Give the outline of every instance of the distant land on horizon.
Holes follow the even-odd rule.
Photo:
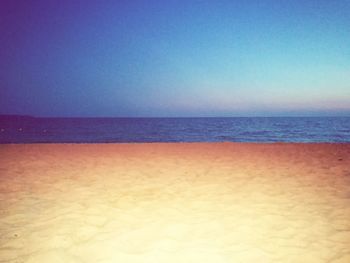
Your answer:
[[[32,119],[37,118],[37,117],[29,115],[23,115],[7,114],[0,114],[0,119],[2,120],[6,119],[4,120],[11,120],[15,119],[17,120]]]

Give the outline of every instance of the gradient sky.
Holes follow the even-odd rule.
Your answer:
[[[318,115],[350,115],[350,0],[343,0],[233,1],[131,1],[9,1],[1,0],[0,8],[0,114],[26,114],[40,116],[251,116]]]

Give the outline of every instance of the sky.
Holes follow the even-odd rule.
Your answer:
[[[350,0],[335,0],[227,1],[174,1],[168,0],[130,1],[58,1],[44,0],[31,1],[1,0],[0,5],[0,114],[19,114],[54,117],[109,117],[264,116],[350,116]]]

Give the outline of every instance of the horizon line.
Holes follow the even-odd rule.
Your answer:
[[[271,116],[267,115],[247,116],[194,116],[44,116],[32,115],[10,114],[0,114],[0,118],[37,118],[37,119],[44,118],[77,118],[84,119],[93,118],[110,119],[114,118],[127,119],[150,119],[155,118],[159,119],[182,118],[239,118],[332,118],[343,117],[348,118],[350,115],[275,115]]]

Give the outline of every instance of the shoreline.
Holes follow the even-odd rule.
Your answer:
[[[171,141],[167,142],[161,142],[155,141],[157,142],[30,142],[0,143],[0,147],[3,145],[112,145],[118,145],[133,144],[131,145],[138,144],[142,145],[161,144],[171,144],[169,145],[176,144],[241,144],[254,145],[258,144],[265,145],[281,144],[288,145],[286,144],[299,145],[319,145],[326,144],[324,145],[339,144],[343,145],[349,144],[350,146],[350,141],[338,142],[330,142],[326,141],[314,142],[295,142],[275,141],[269,142],[249,141],[251,142],[243,141],[242,142],[236,141],[204,141],[199,142],[195,141],[191,142],[185,141],[187,142],[175,142]]]

